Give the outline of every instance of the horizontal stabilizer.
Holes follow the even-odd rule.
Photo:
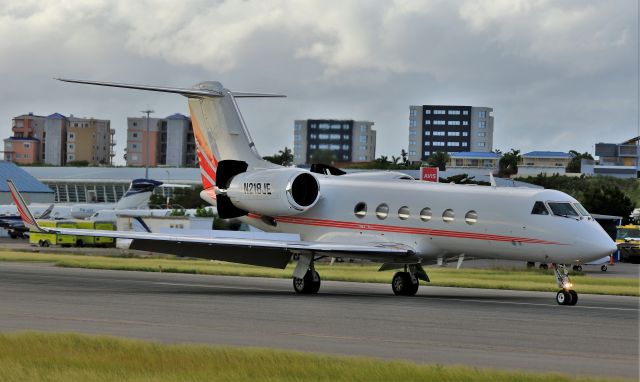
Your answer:
[[[155,86],[128,84],[122,83],[80,80],[72,79],[56,78],[57,80],[65,82],[74,83],[96,85],[101,86],[123,88],[141,90],[179,94],[188,97],[195,97],[199,98],[206,97],[213,97],[215,98],[224,96],[222,92],[213,90],[193,89],[179,88]]]

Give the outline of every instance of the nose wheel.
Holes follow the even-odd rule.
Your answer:
[[[394,294],[397,295],[412,296],[416,294],[419,288],[419,283],[417,278],[413,277],[410,272],[397,272],[394,276],[391,283]]]
[[[568,275],[568,271],[566,266],[562,264],[556,264],[555,271],[556,281],[562,289],[557,293],[556,298],[556,302],[560,305],[564,305],[573,306],[577,304],[578,300],[578,294],[572,288],[572,284],[570,280]]]

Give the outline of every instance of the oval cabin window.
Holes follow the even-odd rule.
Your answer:
[[[465,222],[470,225],[474,224],[476,223],[478,219],[478,215],[476,211],[472,210],[468,212],[467,212],[465,216]]]
[[[389,212],[389,208],[388,205],[383,203],[378,206],[376,210],[376,215],[378,219],[383,220],[387,218]]]
[[[365,217],[367,212],[367,208],[366,203],[363,202],[359,202],[355,207],[354,209],[354,213],[356,217],[361,218]]]
[[[448,209],[443,212],[442,217],[444,222],[449,223],[453,222],[455,217],[454,211],[452,209]]]

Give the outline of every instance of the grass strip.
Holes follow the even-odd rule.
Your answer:
[[[215,347],[196,345],[170,345],[109,337],[72,334],[30,333],[0,334],[0,381],[63,381],[67,382],[120,381],[364,381],[506,381],[545,382],[612,381],[616,379],[594,379],[553,373],[534,373],[459,366],[429,365],[398,361],[388,361],[372,358],[322,355],[318,354],[255,348]]]
[[[207,260],[190,260],[162,257],[128,258],[97,256],[69,255],[0,251],[0,261],[32,261],[51,262],[62,267],[157,272],[182,273],[257,277],[291,278],[292,269],[283,270]],[[427,271],[431,280],[428,285],[437,286],[539,291],[554,292],[558,290],[552,270],[524,269],[464,269],[429,267]],[[323,280],[381,283],[389,283],[394,272],[377,272],[379,265],[367,263],[360,264],[340,263],[332,265],[319,263],[315,266]],[[574,287],[577,293],[640,296],[640,280],[633,278],[610,278],[590,277],[578,273],[571,276]]]

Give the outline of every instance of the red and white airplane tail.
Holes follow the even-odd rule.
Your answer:
[[[7,184],[12,198],[17,207],[17,209],[26,227],[31,230],[35,230],[39,231],[41,230],[36,221],[30,210],[28,209],[27,204],[24,200],[22,196],[18,191],[14,184],[11,180],[7,180]]]

